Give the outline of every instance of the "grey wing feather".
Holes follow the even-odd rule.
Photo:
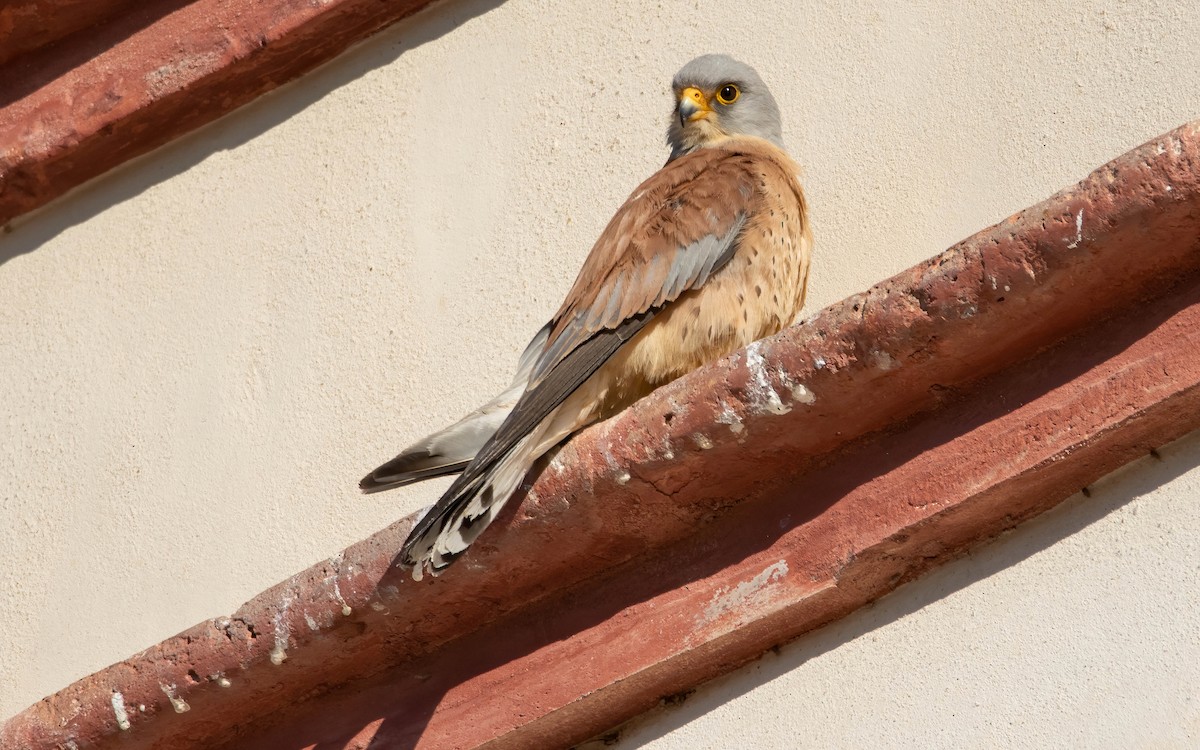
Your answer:
[[[725,235],[707,235],[681,249],[669,260],[661,255],[651,258],[643,272],[648,276],[663,279],[663,285],[646,294],[634,308],[637,316],[657,309],[668,302],[673,301],[686,291],[703,285],[710,275],[729,261],[737,248],[738,240],[747,220],[745,213],[739,211]],[[563,326],[563,330],[530,365],[529,384],[536,385],[574,348],[587,338],[606,326],[614,328],[620,325],[619,304],[624,292],[623,285],[629,280],[622,272],[597,297],[593,313],[589,315],[586,310],[575,311],[569,323]],[[559,323],[556,319],[551,325]]]
[[[403,486],[435,477],[461,472],[495,433],[503,423],[525,390],[532,370],[544,348],[552,326],[548,323],[536,334],[519,359],[517,371],[511,384],[501,393],[457,422],[414,443],[391,460],[372,471],[360,483],[360,487],[366,494]]]
[[[571,324],[532,361],[529,386],[498,428],[433,508],[413,527],[400,555],[405,564],[413,567],[415,579],[422,575],[426,563],[435,574],[449,565],[492,520],[529,466],[510,466],[510,458],[520,450],[532,430],[603,364],[650,321],[663,303],[702,283],[733,256],[746,218],[740,212],[723,237],[706,236],[682,249],[670,266],[658,268],[666,286],[656,299],[647,299],[642,311],[611,329],[596,331],[579,343],[571,334],[574,327],[587,325],[584,311],[577,311]],[[593,309],[601,310],[600,320],[607,316],[611,300],[620,292],[624,277],[618,275],[605,297],[598,297]],[[662,256],[651,259],[651,263],[666,264]],[[495,486],[500,475],[505,477],[498,490]]]

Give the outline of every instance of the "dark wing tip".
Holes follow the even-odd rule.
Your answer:
[[[404,486],[432,478],[460,473],[466,466],[468,461],[447,461],[441,457],[417,456],[410,454],[402,454],[375,469],[364,477],[358,484],[364,495]]]
[[[359,487],[365,494],[369,494],[401,486],[419,480],[412,474],[420,472],[412,472],[408,471],[412,462],[411,455],[401,454],[376,468],[365,476],[359,483]]]
[[[359,483],[359,489],[365,494],[369,494],[391,488],[391,484],[380,482],[375,478],[375,473],[373,472],[364,477]]]

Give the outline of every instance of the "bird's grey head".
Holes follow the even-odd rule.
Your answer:
[[[781,117],[777,103],[758,73],[749,66],[723,54],[707,54],[690,61],[675,75],[672,84],[676,104],[667,139],[672,149],[671,159],[731,136],[746,135],[765,139],[783,148]]]

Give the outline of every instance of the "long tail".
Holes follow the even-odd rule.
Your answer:
[[[421,580],[426,567],[435,577],[468,548],[498,514],[540,454],[533,449],[538,441],[535,433],[524,439],[482,476],[466,484],[452,495],[448,493],[419,523],[410,535],[402,551],[402,562],[411,567],[414,580]]]
[[[495,433],[509,414],[525,387],[524,382],[514,384],[492,401],[469,414],[460,421],[413,444],[392,459],[373,470],[360,481],[359,486],[364,493],[372,493],[403,486],[434,477],[461,472]]]
[[[497,441],[485,446],[475,461],[455,481],[434,507],[421,519],[411,532],[401,552],[402,563],[412,568],[414,579],[420,580],[426,568],[436,576],[462,554],[493,520],[515,492],[520,482],[541,456],[581,427],[595,420],[592,406],[596,400],[591,389],[586,386],[572,393],[563,403],[506,448]]]
[[[533,338],[521,355],[513,381],[507,389],[490,401],[447,428],[426,436],[368,474],[360,481],[359,486],[364,493],[372,493],[404,486],[427,479],[461,472],[500,427],[524,391],[535,363],[545,346],[551,327],[547,323]]]
[[[402,548],[402,563],[412,567],[414,579],[420,579],[426,567],[435,575],[453,562],[488,525],[513,494],[523,476],[545,452],[577,430],[597,420],[612,382],[612,373],[602,374],[601,367],[643,328],[651,316],[641,315],[623,322],[617,329],[592,336],[567,354],[545,378],[526,390],[493,437],[485,444],[429,512],[416,524]]]

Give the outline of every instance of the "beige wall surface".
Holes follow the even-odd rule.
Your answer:
[[[416,437],[457,417],[504,385],[526,340],[556,307],[597,233],[630,190],[662,163],[670,75],[695,53],[725,50],[759,67],[783,106],[787,144],[804,167],[817,239],[809,311],[857,291],[1080,179],[1094,166],[1200,113],[1200,7],[1166,2],[782,3],[775,0],[581,4],[525,0],[450,0],[364,44],[314,74],[47,207],[0,239],[0,717],[205,618],[227,613],[256,592],[433,500],[444,483],[363,498],[354,487],[360,475]],[[992,654],[959,632],[942,634],[981,679],[971,695],[991,695],[1006,683],[987,667]],[[864,635],[838,649],[866,681],[892,668]],[[1142,527],[1121,542],[1132,566],[1153,552],[1163,532]],[[1130,620],[1132,641],[1159,638],[1158,624]],[[1123,611],[1150,605],[1133,590],[1115,605]],[[985,599],[975,616],[983,620],[1003,613]],[[1049,638],[1023,647],[1058,651],[1064,643]],[[1055,556],[1060,566],[1088,565],[1084,557]],[[1016,578],[1043,574],[1016,566]]]
[[[677,707],[645,715],[624,728],[616,748],[711,750],[730,748],[1090,748],[1179,750],[1200,747],[1200,467],[1200,432],[1160,450],[1161,461],[1147,457],[1092,486],[1090,499],[1080,495],[986,547],[940,569],[836,623],[697,690]]]

